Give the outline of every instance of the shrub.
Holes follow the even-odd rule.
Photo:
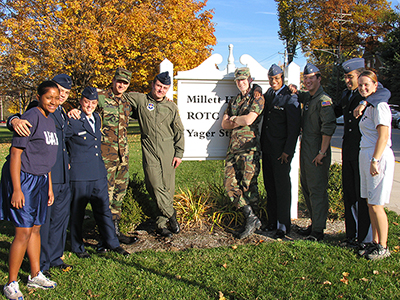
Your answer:
[[[141,223],[147,219],[153,214],[154,208],[150,203],[152,202],[150,198],[145,189],[145,185],[143,180],[138,179],[137,175],[135,172],[130,179],[129,182],[126,194],[123,200],[122,212],[121,217],[120,228],[121,232],[126,233],[133,230]]]

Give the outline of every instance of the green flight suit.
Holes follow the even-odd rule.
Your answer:
[[[322,85],[312,97],[308,92],[300,94],[300,99],[303,104],[302,115],[302,133],[300,155],[300,161],[301,175],[300,177],[302,189],[312,221],[312,231],[321,232],[326,228],[326,222],[329,205],[327,190],[329,171],[331,160],[331,149],[329,145],[326,157],[322,160],[323,164],[316,166],[312,161],[318,155],[321,145],[323,135],[332,136],[336,128],[336,120],[332,100],[323,90]]]
[[[146,187],[150,195],[157,203],[160,213],[156,220],[158,228],[165,228],[168,220],[174,213],[173,204],[173,199],[175,191],[175,170],[172,165],[173,157],[182,158],[184,150],[184,129],[178,111],[176,104],[165,99],[159,102],[153,99],[150,94],[145,95],[140,93],[131,92],[124,95],[132,106],[140,125],[143,165],[145,176]]]

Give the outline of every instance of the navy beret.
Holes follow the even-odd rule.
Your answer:
[[[64,88],[70,90],[72,86],[72,81],[71,77],[66,74],[58,74],[60,75],[56,75],[52,80],[54,82],[58,84]]]
[[[306,75],[314,73],[320,73],[320,70],[314,65],[310,63],[307,63],[307,64],[304,69],[303,74],[304,75]]]
[[[278,65],[274,64],[270,67],[270,68],[268,72],[268,76],[273,76],[278,75],[282,73],[283,73],[283,71]]]
[[[348,60],[341,64],[343,68],[345,73],[348,73],[354,70],[361,68],[365,68],[365,60],[362,58],[355,58]]]
[[[96,88],[92,87],[89,86],[84,89],[82,93],[82,97],[83,97],[89,100],[98,100],[98,93]]]
[[[171,79],[169,75],[169,73],[170,72],[167,71],[163,72],[157,75],[155,78],[156,79],[162,83],[162,84],[166,85],[170,85],[171,83]]]

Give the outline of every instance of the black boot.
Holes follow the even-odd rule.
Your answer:
[[[247,237],[251,235],[258,229],[262,226],[261,222],[255,214],[254,214],[252,209],[250,205],[245,205],[247,206],[242,207],[242,210],[244,215],[246,219],[246,222],[244,231],[239,235],[239,239],[242,239]]]
[[[180,231],[180,227],[176,217],[176,212],[174,209],[174,214],[169,219],[169,223],[171,228],[171,232],[175,234],[179,233]]]
[[[119,231],[119,221],[118,219],[114,219],[115,232],[118,238],[119,242],[127,245],[132,244],[138,241],[138,238],[136,237],[130,237],[125,235]]]

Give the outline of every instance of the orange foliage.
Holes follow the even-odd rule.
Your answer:
[[[41,80],[51,78],[55,74],[68,73],[73,78],[75,93],[79,92],[88,84],[105,89],[111,81],[114,69],[119,66],[127,68],[133,72],[132,89],[139,91],[148,91],[148,84],[158,71],[158,64],[166,58],[173,63],[176,71],[186,70],[197,66],[209,56],[216,41],[214,34],[213,11],[205,10],[206,0],[95,0],[91,1],[71,0],[66,1],[56,0],[11,0],[3,4],[0,13],[0,62],[4,71],[0,76],[0,89],[4,91],[23,88],[34,89]]]

